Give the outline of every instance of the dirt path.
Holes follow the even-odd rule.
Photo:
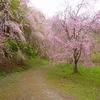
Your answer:
[[[0,100],[75,100],[73,99],[69,96],[65,95],[67,94],[62,93],[59,91],[53,88],[46,83],[43,74],[44,76],[44,73],[47,69],[47,65],[42,67],[41,68],[28,70],[29,71],[19,73],[15,73],[11,75],[7,76],[7,77],[0,81]]]

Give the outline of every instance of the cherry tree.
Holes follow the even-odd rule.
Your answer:
[[[90,27],[94,24],[91,24],[92,20],[92,19],[94,16],[90,13],[83,9],[87,7],[87,2],[84,0],[82,0],[80,4],[79,3],[75,9],[74,7],[74,11],[72,7],[67,5],[67,6],[64,11],[58,14],[55,19],[59,21],[55,21],[54,23],[56,22],[57,27],[59,27],[58,29],[56,28],[60,34],[64,34],[66,38],[61,39],[59,36],[59,39],[63,41],[63,44],[61,45],[65,46],[65,52],[62,54],[67,53],[64,55],[68,56],[69,54],[69,57],[67,59],[69,58],[74,64],[74,73],[78,73],[78,63],[81,57],[81,59],[83,59],[85,64],[88,64],[88,66],[92,64],[92,62],[89,56],[90,56],[91,52],[91,48],[93,40],[92,33],[91,35]]]

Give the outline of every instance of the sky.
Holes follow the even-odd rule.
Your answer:
[[[30,5],[41,11],[46,17],[47,18],[53,17],[57,11],[58,12],[61,8],[61,5],[65,4],[64,3],[64,1],[68,2],[67,1],[71,3],[72,6],[78,5],[76,4],[82,0],[29,0],[31,1]],[[94,9],[96,10],[100,10],[100,0],[98,0],[98,2],[94,5]],[[92,1],[94,0],[91,0],[88,2]]]

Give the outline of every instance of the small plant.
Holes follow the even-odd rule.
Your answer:
[[[9,38],[7,38],[4,43],[3,50],[6,58],[7,56],[9,59],[13,58],[17,56],[18,49],[18,45],[17,42]]]
[[[35,51],[34,50],[30,45],[22,43],[23,42],[19,42],[18,45],[20,49],[24,54],[30,58],[30,57],[34,57],[34,53]]]
[[[12,0],[11,3],[10,7],[11,7],[12,10],[16,10],[18,8],[19,4],[18,0]]]

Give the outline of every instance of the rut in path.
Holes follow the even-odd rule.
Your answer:
[[[76,100],[66,94],[62,93],[59,91],[53,88],[46,83],[43,74],[44,76],[44,73],[47,69],[47,65],[40,68],[36,69],[31,69],[25,72],[18,73],[14,73],[14,74],[8,76],[0,81],[0,100]]]

